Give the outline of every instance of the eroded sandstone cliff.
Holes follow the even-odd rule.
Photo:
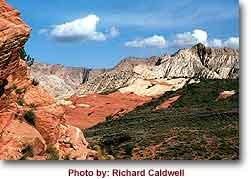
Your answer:
[[[17,160],[22,159],[41,160],[52,159],[50,160],[65,159],[79,159],[83,160],[89,158],[90,150],[86,148],[88,145],[80,129],[65,124],[64,119],[64,108],[55,104],[54,99],[42,88],[38,85],[33,83],[30,77],[30,70],[27,66],[24,61],[20,59],[19,51],[23,48],[24,44],[28,40],[31,29],[19,18],[19,12],[7,4],[4,0],[0,0],[0,93],[0,160]]]
[[[19,61],[17,60],[19,56],[19,51],[23,46],[27,40],[29,36],[31,29],[23,22],[19,16],[20,13],[16,10],[9,6],[4,0],[0,0],[0,78],[1,80],[5,79],[18,68],[19,64]]]

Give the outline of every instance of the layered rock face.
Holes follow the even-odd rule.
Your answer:
[[[41,87],[42,87],[48,91],[50,95],[54,96],[57,100],[61,100],[65,98],[69,97],[75,93],[78,89],[80,85],[90,80],[98,77],[98,76],[106,71],[105,69],[88,69],[81,67],[65,67],[64,65],[56,64],[46,64],[35,62],[31,67],[31,74],[32,78],[37,80],[38,81],[39,81]]]
[[[31,77],[39,81],[41,87],[42,87],[47,90],[50,94],[51,95],[57,98],[69,97],[69,96],[73,95],[76,90],[79,86],[81,84],[87,79],[89,75],[89,71],[90,70],[79,67],[65,67],[62,65],[52,65],[35,62],[31,67]]]
[[[163,78],[167,78],[167,79],[184,77],[189,78],[195,78],[218,79],[231,79],[238,78],[239,74],[239,62],[240,58],[239,54],[239,50],[227,48],[212,48],[206,47],[202,44],[198,44],[190,49],[182,49],[172,56],[165,56],[161,61],[160,65],[156,66],[148,66],[144,65],[142,66],[137,66],[134,70],[135,73],[140,74],[143,78],[150,79]]]
[[[78,128],[65,124],[64,116],[65,112],[64,108],[55,104],[54,99],[41,87],[33,84],[30,78],[30,70],[27,66],[24,61],[19,58],[19,51],[27,40],[31,30],[19,17],[19,13],[8,5],[2,0],[0,0],[0,74],[0,156],[0,160],[24,160],[28,159],[33,160],[38,160],[77,159],[82,160],[88,158],[89,154],[88,144],[85,139],[82,133]]]
[[[120,88],[123,87],[127,86],[127,82],[132,78],[134,74],[133,70],[135,66],[142,64],[147,64],[153,63],[152,61],[148,61],[144,59],[131,57],[123,60],[117,65],[113,68],[105,71],[94,78],[89,79],[86,83],[81,86],[77,93],[77,94],[82,95],[90,94],[95,93],[104,93],[108,92],[108,93]]]
[[[132,58],[124,61],[112,69],[89,81],[80,88],[78,94],[84,94],[109,92],[123,88],[130,87],[126,89],[138,88],[144,83],[149,83],[148,80],[169,80],[175,78],[191,78],[214,79],[235,79],[239,77],[239,62],[240,58],[239,54],[239,50],[227,48],[212,48],[206,47],[202,44],[196,44],[194,47],[180,50],[172,56],[166,55],[159,57],[153,57],[144,60]],[[143,91],[139,93],[145,94]],[[144,81],[139,83],[139,80]]]
[[[20,13],[16,10],[9,6],[4,0],[0,0],[0,80],[6,79],[10,74],[14,72],[19,65],[19,61],[15,59],[19,58],[19,51],[27,40],[29,36],[31,29],[23,22],[19,16]]]

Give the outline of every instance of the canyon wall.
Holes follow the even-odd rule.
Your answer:
[[[45,90],[31,80],[30,73],[30,69],[20,57],[19,53],[28,39],[31,31],[30,27],[24,23],[20,17],[20,13],[7,4],[4,0],[0,0],[0,160],[72,160],[81,160],[90,159],[91,150],[87,148],[88,144],[85,139],[81,130],[75,127],[65,124],[64,116],[65,112],[63,107],[55,104],[53,97],[48,94]]]

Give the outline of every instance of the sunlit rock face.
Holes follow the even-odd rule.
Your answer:
[[[10,74],[14,72],[19,65],[19,61],[17,60],[19,56],[19,51],[23,46],[27,40],[31,31],[30,27],[24,23],[20,17],[19,16],[20,13],[7,4],[4,0],[1,0],[0,3],[0,80],[6,79]]]
[[[89,70],[81,67],[66,67],[62,65],[60,65],[54,64],[54,65],[35,62],[31,67],[31,74],[32,78],[38,80],[40,84],[40,86],[47,90],[50,94],[58,99],[63,99],[64,97],[68,97],[74,94],[77,88],[88,78],[89,74]]]
[[[239,78],[239,60],[240,62],[239,50],[235,49],[227,48],[213,48],[207,47],[202,44],[198,44],[190,48],[181,49],[173,55],[165,55],[158,57],[152,57],[148,59],[137,59],[133,58],[124,60],[118,65],[111,69],[92,79],[85,84],[80,87],[78,94],[84,94],[99,93],[113,91],[123,88],[127,87],[131,84],[133,80],[154,80],[165,79],[167,80],[175,78],[193,78],[216,79],[234,79]]]
[[[54,98],[44,89],[37,84],[36,85],[32,82],[30,74],[30,69],[23,60],[20,59],[19,54],[20,50],[28,39],[31,29],[19,18],[19,12],[8,5],[4,0],[0,0],[0,93],[0,160],[65,160],[83,160],[88,159],[89,151],[93,154],[87,147],[88,145],[80,129],[72,126],[66,125],[64,117],[65,111],[63,107],[56,104]]]
[[[240,58],[239,54],[239,50],[235,49],[225,48],[212,48],[206,47],[202,44],[198,44],[190,49],[182,49],[172,56],[168,56],[163,59],[163,63],[157,66],[139,66],[134,69],[135,73],[140,74],[144,78],[148,79],[161,78],[169,78],[167,79],[184,77],[189,78],[195,78],[218,79],[231,79],[238,78],[239,74],[239,62]]]

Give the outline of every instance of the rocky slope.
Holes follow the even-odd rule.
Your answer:
[[[137,66],[134,70],[135,73],[140,74],[143,78],[147,79],[166,78],[170,79],[173,78],[178,78],[182,77],[191,78],[217,79],[233,79],[238,78],[239,74],[239,62],[240,58],[239,54],[239,50],[226,48],[212,48],[206,47],[202,44],[198,44],[189,49],[182,49],[172,56],[165,56],[162,60],[160,64],[156,66]]]
[[[85,131],[87,139],[93,148],[98,148],[105,153],[111,155],[116,159],[121,160],[239,160],[239,154],[239,80],[210,80],[206,79],[198,83],[188,84],[176,91],[167,92],[159,98],[156,98],[138,107],[132,111],[114,120],[110,119],[93,127],[86,129]]]
[[[129,57],[129,58],[124,59],[117,65],[113,68],[105,71],[94,78],[88,80],[85,84],[81,85],[79,90],[78,90],[77,94],[82,95],[90,94],[95,93],[108,93],[116,90],[120,88],[125,87],[128,85],[127,81],[131,80],[134,75],[134,68],[139,65],[151,65],[155,64],[156,57],[151,58],[151,60],[142,59],[142,58]]]
[[[141,59],[131,57],[121,61],[117,66],[100,74],[96,77],[88,80],[85,84],[81,85],[79,91],[73,97],[62,103],[66,105],[67,113],[66,117],[67,123],[82,128],[88,128],[106,120],[108,118],[116,118],[117,111],[122,113],[123,115],[131,111],[135,110],[138,106],[142,105],[152,99],[158,98],[167,92],[176,91],[189,84],[197,84],[204,79],[234,79],[239,77],[239,51],[234,49],[222,48],[223,49],[208,48],[201,44],[198,44],[190,49],[182,49],[172,56],[165,55],[160,57],[152,57],[148,59]],[[162,106],[169,106],[170,100]]]
[[[65,67],[62,65],[52,65],[35,62],[31,67],[31,77],[39,81],[40,85],[41,86],[49,92],[52,96],[59,97],[71,96],[79,86],[81,84],[85,81],[84,80],[88,79],[89,74],[89,70],[79,67]]]
[[[239,62],[240,58],[239,54],[239,50],[226,48],[212,48],[206,47],[202,44],[198,44],[189,49],[182,49],[173,55],[172,56],[166,55],[159,57],[153,57],[149,59],[144,60],[134,59],[124,61],[116,67],[104,73],[97,77],[90,80],[80,88],[78,94],[88,94],[96,92],[97,93],[113,91],[126,87],[133,85],[135,86],[135,82],[139,79],[146,81],[151,80],[161,80],[159,79],[167,80],[175,78],[190,78],[213,79],[235,79],[239,77]],[[127,65],[122,65],[125,63]]]
[[[40,84],[40,86],[47,90],[49,94],[53,96],[57,99],[62,99],[66,97],[69,97],[75,93],[80,85],[86,82],[91,79],[95,78],[105,71],[106,70],[100,69],[88,69],[81,67],[65,67],[64,65],[56,64],[45,64],[37,62],[35,62],[31,67],[31,74],[32,78],[37,80]]]
[[[8,5],[4,0],[0,0],[0,87],[0,160],[24,160],[28,159],[35,160],[44,160],[49,159],[53,160],[62,159],[88,159],[93,153],[87,148],[88,144],[85,139],[80,129],[66,124],[64,117],[65,112],[63,107],[55,104],[54,99],[45,90],[33,83],[30,79],[30,70],[25,63],[19,56],[19,52],[23,47],[29,36],[31,29],[19,18],[19,12]]]
[[[107,95],[95,94],[84,96],[85,97],[74,96],[70,98],[68,103],[65,103],[65,108],[66,112],[65,114],[66,124],[72,125],[83,129],[95,126],[97,124],[103,122],[107,119],[112,118],[116,118],[122,116],[127,113],[133,110],[138,106],[140,106],[147,102],[151,101],[153,99],[150,97],[142,97],[135,94],[121,94],[120,92],[116,92]]]
[[[91,69],[79,68],[65,67],[62,65],[52,65],[36,63],[32,66],[32,76],[40,82],[42,87],[46,89],[54,96],[58,99],[62,99],[70,96],[76,93],[76,95],[86,95],[96,93],[108,93],[119,90],[124,93],[137,91],[136,94],[150,96],[159,95],[168,90],[159,85],[164,83],[168,83],[169,80],[175,78],[189,78],[212,79],[236,79],[239,75],[239,50],[227,48],[212,48],[206,47],[202,44],[198,44],[190,48],[180,50],[173,55],[154,56],[147,59],[142,58],[130,57],[124,59],[112,69]],[[161,92],[156,91],[159,87],[162,88]],[[141,92],[138,90],[142,87],[142,83],[144,87]],[[150,85],[153,80],[155,80],[154,85]]]

